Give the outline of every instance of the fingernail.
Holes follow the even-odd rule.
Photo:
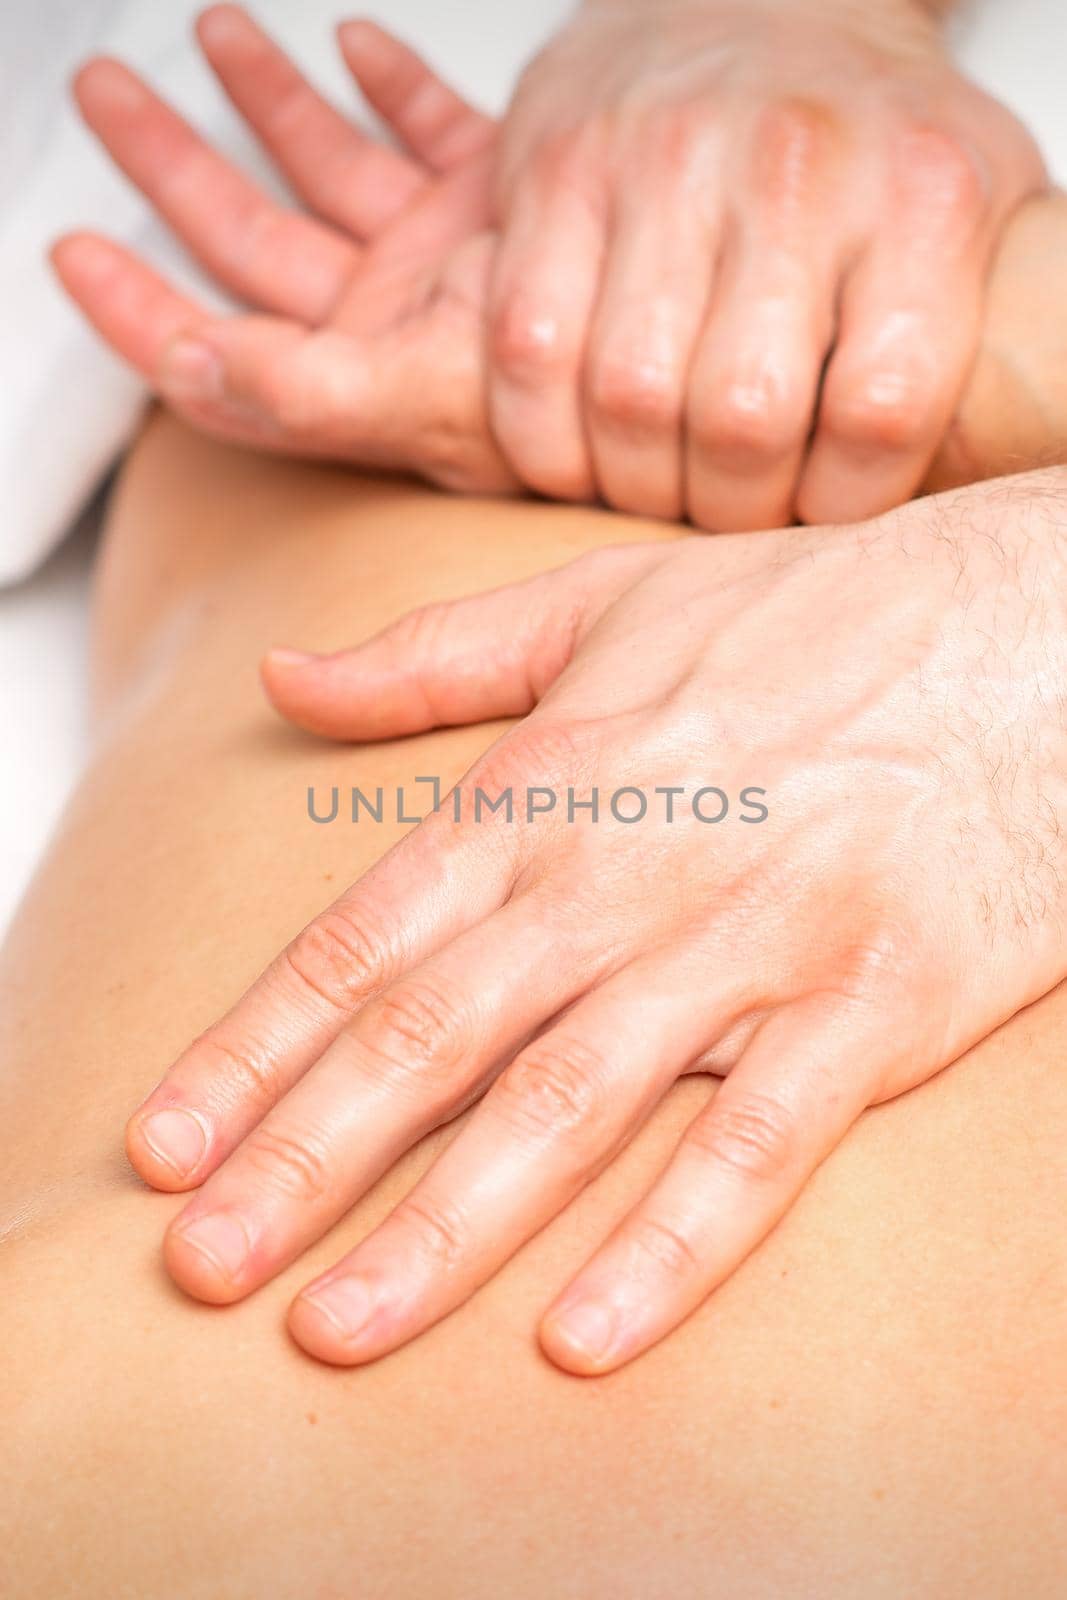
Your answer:
[[[199,1117],[190,1111],[180,1108],[168,1108],[148,1115],[140,1124],[139,1131],[143,1140],[155,1157],[183,1178],[193,1171],[203,1158],[207,1148],[207,1132]]]
[[[571,1305],[552,1319],[555,1335],[573,1349],[575,1353],[592,1363],[599,1363],[605,1359],[615,1344],[619,1320],[616,1310],[605,1303],[592,1300],[584,1300]]]
[[[356,1337],[368,1322],[375,1307],[371,1292],[365,1281],[355,1276],[346,1276],[335,1279],[320,1287],[302,1294],[299,1299],[310,1304],[328,1319],[342,1338],[350,1340]]]
[[[162,387],[177,398],[200,400],[216,399],[222,396],[224,389],[224,367],[218,352],[201,340],[183,337],[176,340],[165,356],[161,378]]]
[[[315,654],[286,647],[277,647],[269,650],[268,657],[273,664],[285,667],[302,667],[318,659]]]
[[[187,1224],[176,1227],[173,1232],[182,1242],[190,1245],[203,1255],[219,1274],[229,1279],[235,1279],[243,1267],[250,1251],[250,1242],[244,1226],[235,1215],[224,1212],[197,1217]]]

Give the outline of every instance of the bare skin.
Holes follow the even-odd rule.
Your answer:
[[[522,577],[603,542],[675,537],[664,527],[565,507],[464,502],[401,486],[243,456],[156,419],[132,456],[113,510],[96,596],[97,753],[7,944],[0,973],[0,1106],[6,1153],[0,1180],[0,1337],[4,1353],[0,1470],[0,1591],[17,1599],[144,1597],[462,1596],[733,1597],[1057,1596],[1067,1573],[1064,1205],[1067,1201],[1067,1075],[1061,1069],[1066,991],[1057,991],[922,1089],[867,1114],[769,1239],[678,1334],[628,1369],[592,1384],[564,1376],[537,1353],[534,1327],[548,1298],[645,1187],[714,1085],[700,1076],[680,1083],[626,1153],[468,1305],[397,1356],[352,1373],[313,1365],[286,1341],[283,1312],[301,1279],[359,1240],[415,1181],[455,1128],[430,1137],[304,1259],[246,1302],[222,1311],[185,1300],[163,1274],[157,1241],[182,1199],[146,1191],[121,1157],[122,1119],[191,1036],[229,1004],[285,940],[398,836],[399,828],[313,828],[303,811],[306,785],[399,783],[414,770],[459,774],[500,728],[471,728],[370,748],[325,746],[280,726],[261,699],[253,663],[280,636],[338,647],[418,602]]]
[[[494,127],[464,103],[403,45],[369,24],[348,24],[339,35],[346,61],[406,152],[382,147],[341,119],[260,29],[235,6],[218,6],[200,19],[200,44],[214,74],[307,211],[281,206],[214,150],[127,67],[105,59],[88,64],[75,83],[81,112],[112,158],[247,314],[214,317],[127,250],[95,234],[70,234],[52,255],[63,285],[103,336],[185,420],[213,435],[295,455],[407,470],[456,491],[503,494],[525,484],[579,499],[590,468],[574,460],[574,366],[541,349],[552,371],[530,387],[502,356],[563,264],[573,279],[565,317],[533,315],[533,328],[566,345],[564,322],[582,319],[583,229],[560,215],[561,229],[543,228],[544,260],[523,262],[522,226],[513,227],[498,253],[488,193]],[[1033,418],[1016,404],[1028,373],[1013,368],[1021,350],[1044,347],[1061,320],[1030,309],[1024,285],[1033,255],[1044,303],[1058,290],[1044,265],[1063,230],[1062,201],[1044,194],[1023,203],[1004,230],[963,226],[972,208],[965,202],[931,259],[927,226],[888,204],[885,240],[901,229],[927,241],[910,266],[912,309],[890,319],[897,332],[879,359],[911,370],[911,379],[856,365],[875,306],[906,291],[895,270],[859,295],[867,307],[827,369],[838,422],[821,415],[812,450],[773,441],[760,397],[766,370],[740,389],[755,405],[723,463],[730,416],[706,416],[689,463],[706,515],[688,505],[697,524],[734,530],[789,518],[789,494],[802,457],[823,485],[802,511],[836,520],[884,505],[890,482],[900,499],[945,467],[936,446],[951,415],[955,432],[974,410],[975,383],[997,351],[1006,309],[1010,352],[978,407],[987,425],[1004,418],[970,455],[954,451],[953,469],[964,476],[990,475],[984,461],[994,443],[1013,470],[1032,444]],[[627,312],[666,317],[667,365],[613,360],[615,399],[597,409],[604,498],[624,510],[677,515],[680,500],[664,483],[681,477],[680,410],[665,429],[632,392],[648,380],[677,388],[678,314],[693,303],[667,276],[667,302],[639,294]],[[731,390],[721,369],[767,359],[782,378],[784,354],[809,316],[789,297],[753,308],[760,274],[741,276],[726,316],[718,306],[692,399],[697,410],[729,412]],[[646,207],[646,246],[663,236],[690,238],[697,211],[662,222],[669,193]],[[867,415],[868,448],[849,435],[848,393],[872,385],[885,415]],[[870,130],[875,150],[901,134],[885,103]],[[975,292],[995,239],[997,247],[980,330]],[[525,470],[512,471],[489,421],[506,434]],[[618,345],[623,306],[595,324]],[[975,94],[949,72],[957,114]],[[791,125],[798,108],[772,96],[767,108]],[[790,407],[810,384],[771,384]],[[752,210],[768,221],[759,177],[753,177]],[[995,129],[1004,113],[978,96]],[[805,429],[803,402],[785,430]],[[852,173],[868,204],[870,187],[857,167]],[[971,333],[981,334],[974,368]],[[654,160],[644,180],[659,184]]]

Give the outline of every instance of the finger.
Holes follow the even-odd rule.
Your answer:
[[[311,86],[285,54],[240,6],[224,4],[210,7],[198,20],[197,32],[205,54],[230,99],[305,203],[322,217],[361,240],[375,235],[404,209],[426,185],[426,169],[358,130]]]
[[[484,150],[495,139],[496,123],[463,100],[417,54],[388,31],[369,20],[361,19],[340,23],[337,34],[342,54],[367,100],[418,159],[437,171],[447,172]]]
[[[289,1326],[299,1344],[321,1359],[346,1365],[375,1359],[421,1332],[462,1303],[583,1188],[630,1137],[706,1038],[714,1008],[707,990],[694,1006],[692,979],[660,958],[627,967],[583,999],[523,1051],[495,1082],[471,1120],[402,1203],[372,1235],[300,1295],[291,1308]]]
[[[683,473],[683,423],[687,380],[696,340],[708,303],[716,251],[709,214],[717,208],[709,195],[699,207],[692,204],[693,173],[665,160],[652,161],[643,182],[634,178],[621,195],[591,331],[584,380],[590,444],[601,496],[618,510],[676,520],[684,515]]]
[[[266,656],[261,670],[268,695],[281,714],[298,725],[327,737],[364,740],[401,737],[438,727],[527,714],[569,663],[574,649],[610,598],[664,556],[658,547],[638,546],[609,548],[538,577],[460,600],[436,603],[407,614],[360,647],[324,656],[278,649]]]
[[[741,193],[725,238],[718,282],[691,372],[687,406],[686,492],[689,517],[700,527],[732,531],[781,526],[792,522],[796,485],[811,429],[821,371],[833,332],[839,229],[828,225],[839,203],[841,138],[832,116],[816,105],[788,99],[768,106],[759,116],[750,145],[751,157],[737,172]]]
[[[533,172],[524,175],[506,212],[490,292],[490,420],[497,441],[518,476],[528,487],[553,498],[580,501],[595,499],[597,488],[586,433],[582,389],[587,337],[596,297],[604,253],[606,217],[592,153],[580,146],[548,146],[536,159]]]
[[[822,365],[832,337],[834,286],[828,263],[817,263],[814,250],[796,253],[775,249],[767,237],[748,226],[734,232],[722,268],[711,312],[692,366],[687,404],[686,503],[689,517],[697,526],[716,531],[742,531],[786,526],[793,521],[796,490],[812,425]]]
[[[324,320],[338,300],[359,256],[355,245],[324,224],[279,207],[239,171],[210,148],[190,127],[129,70],[118,62],[101,57],[80,70],[75,83],[76,96],[86,122],[119,165],[199,259],[228,289],[249,302],[311,323]]]
[[[798,491],[800,517],[809,522],[850,521],[878,514],[908,499],[919,487],[956,408],[977,344],[989,244],[984,183],[959,146],[932,130],[905,142],[886,222],[844,286],[836,347],[826,372],[813,447]]]
[[[94,234],[68,234],[53,247],[51,258],[62,284],[107,343],[125,360],[143,374],[170,406],[190,423],[221,438],[268,449],[284,449],[291,443],[274,416],[228,388],[214,345],[274,338],[275,329],[263,319],[217,319],[191,298],[180,293],[125,248]],[[280,323],[291,337],[307,335],[299,325]]]
[[[684,1320],[749,1254],[792,1204],[814,1171],[876,1094],[885,1064],[887,1020],[881,1017],[876,1028],[868,1009],[845,1008],[829,1016],[824,1002],[812,1000],[778,1011],[759,1031],[751,1046],[685,1135],[665,1174],[547,1312],[540,1337],[547,1355],[565,1370],[588,1376],[610,1371],[639,1355]]]
[[[294,938],[234,1007],[187,1049],[129,1121],[126,1150],[138,1174],[159,1189],[178,1190],[198,1184],[291,1088],[371,997],[419,961],[499,909],[510,890],[518,829],[459,826],[444,811],[429,812],[435,796],[427,783],[424,796],[407,794],[404,806],[420,805],[427,819]]]
[[[248,1136],[173,1222],[166,1237],[165,1258],[173,1277],[184,1289],[205,1300],[229,1301],[245,1295],[279,1271],[338,1220],[384,1171],[430,1130],[451,1119],[482,1091],[503,1058],[580,990],[601,955],[560,917],[546,917],[539,902],[528,896],[513,901],[387,988],[330,1045],[321,1059]]]
[[[104,339],[120,356],[152,382],[156,381],[167,347],[185,331],[207,322],[211,316],[203,306],[175,289],[128,250],[103,237],[86,231],[66,235],[52,247],[51,261],[65,289]]]

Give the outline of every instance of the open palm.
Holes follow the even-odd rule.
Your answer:
[[[75,88],[84,118],[117,162],[197,258],[249,312],[220,318],[177,291],[135,255],[97,234],[78,232],[58,242],[52,257],[64,285],[107,341],[188,421],[218,436],[265,448],[415,472],[447,488],[498,493],[518,486],[491,438],[485,410],[483,322],[493,238],[489,231],[490,172],[495,125],[446,88],[411,51],[370,23],[346,24],[338,31],[341,50],[365,94],[399,135],[406,151],[391,149],[362,133],[315,92],[281,51],[240,8],[223,4],[203,13],[197,28],[203,52],[227,94],[277,164],[306,211],[286,210],[213,150],[136,76],[115,60],[97,59],[81,70]]]

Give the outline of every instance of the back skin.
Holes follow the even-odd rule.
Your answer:
[[[255,458],[199,440],[157,415],[131,456],[113,503],[96,593],[96,752],[0,960],[0,1350],[0,1592],[14,1600],[172,1599],[661,1600],[1058,1596],[1067,1589],[1067,1156],[1066,989],[1056,991],[925,1087],[867,1114],[772,1236],[679,1333],[615,1376],[586,1383],[550,1367],[534,1342],[537,1313],[650,1181],[713,1083],[699,1076],[679,1083],[634,1145],[470,1303],[426,1336],[379,1364],[349,1372],[317,1366],[287,1342],[282,1317],[293,1292],[381,1219],[456,1128],[429,1137],[305,1258],[247,1302],[221,1311],[183,1298],[159,1266],[159,1237],[182,1197],[150,1193],[131,1175],[120,1148],[124,1118],[181,1048],[235,998],[286,939],[400,835],[397,824],[315,827],[305,815],[306,786],[394,786],[421,772],[456,777],[500,728],[468,728],[367,748],[323,745],[278,724],[259,693],[254,663],[272,642],[331,648],[358,639],[413,604],[532,574],[602,542],[678,536],[666,527],[575,508],[452,500],[405,485]]]

